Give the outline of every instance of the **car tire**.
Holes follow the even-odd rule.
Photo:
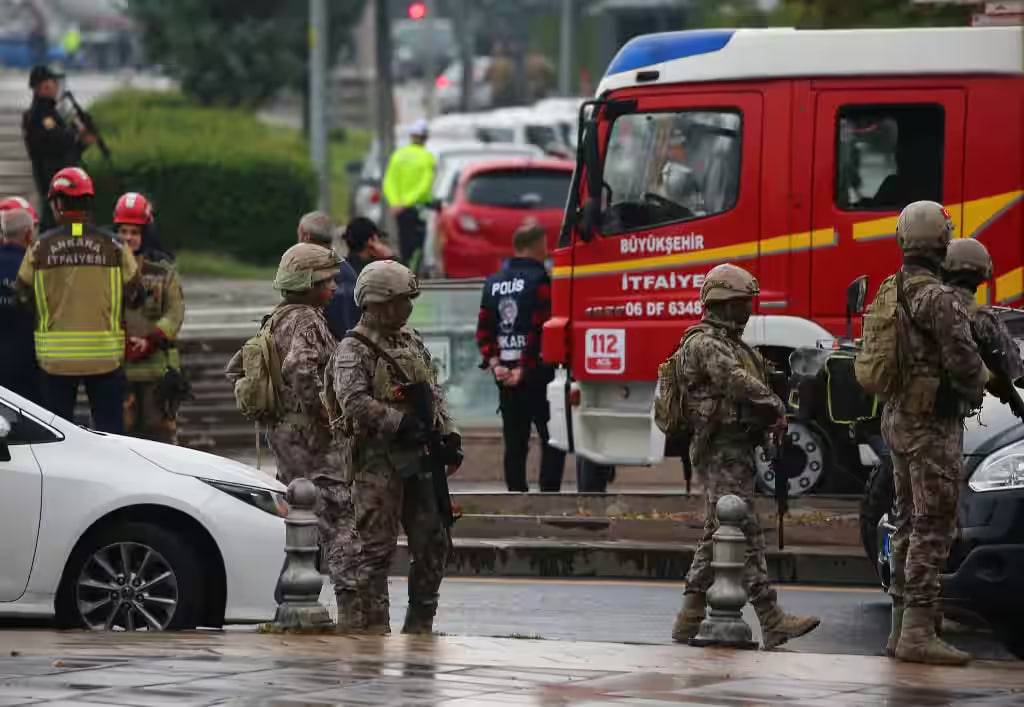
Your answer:
[[[113,628],[159,630],[194,629],[203,613],[204,589],[200,561],[195,552],[173,531],[150,523],[126,521],[104,528],[83,538],[67,563],[55,603],[56,622],[60,628],[103,630]],[[132,580],[122,581],[126,556],[130,579],[138,570],[137,587]],[[158,627],[147,625],[147,614],[155,620]],[[83,613],[83,609],[92,604],[92,613]],[[110,585],[100,590],[98,582]],[[99,625],[101,619],[106,619],[106,626]],[[112,609],[110,602],[120,605]]]
[[[877,568],[878,560],[877,526],[884,514],[891,514],[894,499],[894,481],[892,465],[890,457],[883,457],[871,470],[861,499],[859,515],[861,542],[868,560]],[[884,583],[888,583],[888,577],[879,577]]]
[[[577,491],[581,493],[606,493],[608,483],[614,479],[615,466],[598,464],[580,457],[576,457]]]

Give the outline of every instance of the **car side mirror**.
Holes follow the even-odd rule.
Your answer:
[[[0,440],[6,440],[10,433],[11,429],[11,425],[9,421],[4,417],[0,416]]]
[[[866,298],[868,286],[868,275],[861,275],[851,282],[847,290],[847,312],[849,316],[858,315],[863,314],[866,304]]]
[[[846,338],[851,341],[853,337],[853,316],[863,314],[866,304],[866,299],[868,284],[868,275],[861,275],[851,282],[847,289],[846,318]]]
[[[11,461],[12,457],[7,441],[6,442],[11,430],[11,423],[5,418],[0,415],[0,462],[6,462]]]

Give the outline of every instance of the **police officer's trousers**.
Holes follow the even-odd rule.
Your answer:
[[[503,423],[504,457],[504,471],[506,484],[509,491],[518,492],[528,492],[526,468],[531,426],[535,427],[541,442],[541,459],[539,479],[540,490],[544,492],[559,492],[564,471],[565,453],[549,445],[548,423],[549,413],[545,386],[536,381],[531,383],[525,378],[517,387],[499,386],[500,407]]]

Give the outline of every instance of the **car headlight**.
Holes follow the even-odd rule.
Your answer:
[[[1020,441],[987,456],[970,478],[969,483],[970,488],[977,492],[991,491],[1005,489],[1024,488],[1024,441]]]
[[[283,494],[268,489],[208,479],[200,478],[203,482],[240,500],[272,515],[283,517],[287,516],[288,506]]]

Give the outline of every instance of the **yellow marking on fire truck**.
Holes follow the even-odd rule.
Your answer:
[[[554,279],[612,274],[627,271],[635,272],[691,265],[708,265],[757,257],[830,247],[838,245],[838,234],[833,227],[797,233],[700,250],[651,257],[624,259],[586,265],[554,267],[552,274]],[[1001,216],[1024,198],[1024,191],[1018,190],[950,206],[959,237],[976,237]],[[895,236],[896,217],[889,216],[860,222],[853,225],[853,241],[861,241]],[[1001,290],[997,280],[996,297],[997,301],[1011,301],[1024,290],[1021,284],[1013,285],[1008,280]],[[961,228],[957,214],[962,214],[965,228]]]

